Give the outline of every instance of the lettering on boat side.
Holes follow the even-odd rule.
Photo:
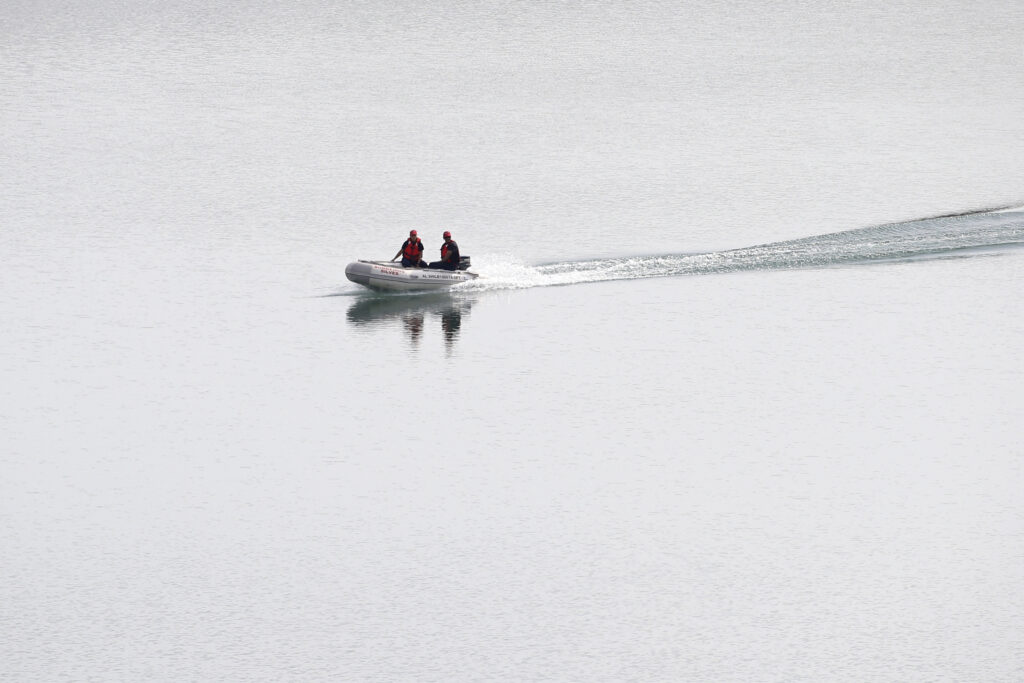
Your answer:
[[[372,265],[374,270],[384,274],[403,277],[408,276],[409,279],[425,279],[437,281],[442,281],[446,280],[455,281],[460,281],[464,278],[460,275],[422,272],[424,273],[408,273],[406,270],[377,265]]]

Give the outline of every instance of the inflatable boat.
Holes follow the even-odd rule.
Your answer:
[[[467,270],[470,266],[470,257],[464,255],[460,260],[459,269],[454,271],[438,269],[418,268],[405,268],[391,261],[373,261],[361,260],[348,264],[345,270],[346,277],[351,281],[375,290],[405,291],[434,290],[445,288],[475,279],[478,275]]]

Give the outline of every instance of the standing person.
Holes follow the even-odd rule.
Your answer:
[[[456,242],[451,239],[451,233],[445,230],[443,234],[444,243],[441,247],[441,260],[437,262],[431,262],[428,267],[435,269],[457,270],[460,262],[460,255],[459,248]]]
[[[416,230],[411,230],[409,234],[409,238],[405,241],[399,251],[390,261],[395,261],[401,254],[402,258],[401,265],[404,267],[426,267],[426,265],[422,260],[424,249],[422,241],[418,238]]]

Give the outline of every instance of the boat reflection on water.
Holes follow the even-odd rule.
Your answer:
[[[407,295],[380,294],[363,296],[349,307],[347,313],[348,321],[355,325],[376,325],[391,323],[399,324],[405,331],[412,346],[418,346],[425,329],[432,326],[434,321],[438,319],[447,351],[451,353],[462,325],[463,316],[468,314],[474,302],[471,298],[455,297],[447,292],[438,294]]]

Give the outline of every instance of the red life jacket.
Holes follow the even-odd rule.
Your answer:
[[[449,245],[450,244],[456,245],[457,249],[457,245],[453,240],[449,243],[443,243],[440,249],[441,257],[442,262],[448,265]],[[455,248],[450,251],[455,252]],[[455,263],[456,267],[459,265]]]
[[[412,261],[419,261],[422,256],[423,250],[422,242],[418,238],[414,241],[410,238],[406,243],[403,249],[403,256]]]

